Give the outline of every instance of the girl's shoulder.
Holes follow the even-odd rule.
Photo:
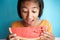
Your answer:
[[[12,27],[23,27],[22,22],[23,21],[18,21],[20,20],[13,22],[11,26]]]
[[[41,20],[41,24],[39,25],[49,25],[51,23],[47,20]]]

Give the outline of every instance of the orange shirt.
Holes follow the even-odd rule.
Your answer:
[[[46,20],[42,20],[39,26],[47,26],[47,30],[48,32],[52,32],[51,24]],[[13,27],[24,27],[22,23],[20,22],[22,21],[17,21],[13,23],[12,26]]]

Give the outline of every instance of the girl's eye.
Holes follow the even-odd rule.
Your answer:
[[[31,11],[34,13],[36,13],[36,11]]]
[[[27,13],[29,11],[26,10],[22,10],[23,13]]]
[[[22,8],[22,11],[23,13],[27,13],[28,11],[26,8]]]
[[[22,11],[25,13],[27,13],[27,11]]]

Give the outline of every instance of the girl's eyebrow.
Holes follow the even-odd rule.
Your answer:
[[[21,8],[25,8],[27,7],[23,7]]]
[[[38,7],[34,7],[32,8],[37,8],[38,10]]]
[[[26,7],[20,7],[23,9],[24,8],[28,8]],[[37,8],[38,10],[38,7],[31,7],[33,8]]]

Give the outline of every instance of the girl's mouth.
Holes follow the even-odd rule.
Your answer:
[[[31,25],[32,24],[34,20],[29,20],[27,21],[26,19],[26,23],[27,23]]]

